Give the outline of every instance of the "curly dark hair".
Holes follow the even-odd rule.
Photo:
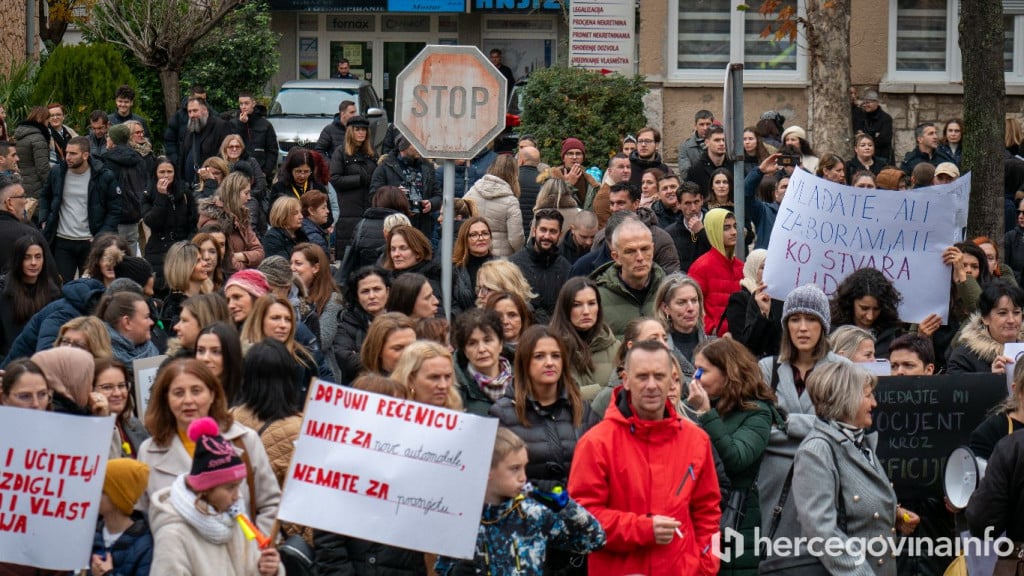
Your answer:
[[[883,273],[874,268],[863,268],[853,272],[840,283],[830,303],[832,326],[854,325],[854,301],[867,296],[875,297],[880,309],[879,315],[872,327],[875,331],[884,330],[900,323],[898,308],[902,300],[901,295]]]

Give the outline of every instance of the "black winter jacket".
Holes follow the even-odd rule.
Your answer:
[[[533,289],[538,295],[531,303],[535,311],[541,313],[545,319],[550,317],[554,310],[560,288],[570,276],[571,263],[562,256],[557,248],[549,252],[541,252],[535,249],[535,240],[531,239],[524,248],[507,259],[518,266]]]
[[[370,183],[376,166],[377,158],[358,153],[350,156],[344,153],[343,146],[331,157],[330,168],[330,181],[336,191],[340,208],[335,227],[336,233],[336,245],[340,251],[351,243],[355,228],[363,214],[370,206]]]
[[[267,108],[261,104],[257,104],[254,110],[248,117],[248,121],[244,123],[240,121],[237,111],[232,113],[230,121],[232,132],[241,135],[245,144],[246,152],[256,159],[267,181],[271,181],[277,166],[279,152],[276,132],[273,126],[266,118]]]
[[[522,214],[522,219],[524,234],[524,238],[530,238],[530,230],[533,218],[533,213],[539,194],[541,186],[537,181],[539,172],[536,166],[523,165],[519,167],[518,176],[520,188],[520,192],[519,201]],[[571,222],[565,222],[564,228],[568,228]]]
[[[289,235],[284,229],[273,227],[267,231],[262,239],[262,243],[264,251],[264,258],[277,255],[283,257],[287,260],[290,260],[292,251],[297,244],[308,241],[305,233],[301,228],[295,231],[294,236]]]
[[[664,174],[668,174],[671,170],[663,161],[661,154],[656,152],[653,158],[649,159],[640,158],[637,152],[634,151],[630,154],[629,159],[631,166],[631,174],[629,183],[639,189],[641,185],[643,173],[648,169],[655,168],[659,170]]]
[[[143,198],[154,170],[154,159],[152,155],[144,157],[127,145],[119,145],[107,150],[103,156],[104,165],[111,169],[114,173],[121,191],[122,205],[121,224],[130,224],[137,223],[143,218]]]
[[[374,171],[370,185],[370,198],[382,186],[405,186],[406,180],[402,166],[396,151],[384,158]],[[421,173],[423,185],[422,198],[430,201],[432,211],[440,210],[441,203],[441,187],[435,177],[435,171],[429,161],[422,159],[412,162],[412,166],[417,167]],[[415,214],[410,216],[411,223],[423,232],[429,239],[432,234],[434,221],[429,214]]]
[[[167,194],[157,193],[155,181],[150,183],[143,198],[142,210],[143,220],[152,232],[145,246],[145,257],[152,265],[155,275],[155,287],[158,293],[166,291],[166,283],[163,272],[164,258],[170,246],[176,242],[190,240],[196,229],[198,217],[196,203],[186,191],[181,181],[175,180]]]
[[[1013,270],[1016,280],[1019,286],[1024,278],[1024,228],[1015,225],[1004,237],[1004,262]]]
[[[340,115],[335,114],[331,123],[323,129],[314,148],[317,151],[321,152],[326,158],[331,159],[336,150],[344,146],[346,126],[340,122]]]
[[[567,483],[576,445],[585,432],[598,423],[600,419],[591,410],[589,404],[584,403],[582,424],[579,428],[573,427],[571,407],[566,392],[562,392],[555,403],[545,408],[528,396],[526,407],[526,417],[531,427],[525,427],[519,422],[515,409],[515,402],[511,389],[509,394],[492,405],[488,413],[499,419],[500,425],[513,431],[526,443],[529,459],[526,469],[526,476],[530,481],[543,480]]]
[[[231,125],[215,115],[211,109],[205,128],[200,133],[196,134],[187,132],[187,116],[185,126],[185,131],[180,142],[179,149],[178,169],[175,176],[189,183],[189,178],[195,178],[198,168],[210,157],[217,156],[225,137],[233,133]],[[187,166],[189,156],[198,141],[199,146],[198,153],[192,160],[195,166]]]
[[[341,372],[341,384],[351,384],[363,369],[360,354],[372,317],[359,306],[355,305],[342,311],[331,351]]]
[[[89,162],[91,173],[88,185],[87,216],[90,234],[96,236],[104,232],[117,233],[121,217],[123,201],[118,189],[117,180],[113,172],[100,161],[90,158]],[[67,164],[62,163],[52,168],[40,198],[39,211],[39,221],[45,237],[50,243],[56,237],[64,191],[64,181],[68,168]]]
[[[386,244],[383,229],[383,222],[389,216],[398,212],[388,208],[371,207],[365,211],[362,218],[358,223],[351,242],[351,260],[345,261],[339,270],[337,280],[340,285],[344,285],[349,275],[363,266],[378,264],[381,260]],[[339,252],[344,253],[340,247]]]
[[[37,228],[21,221],[13,214],[5,210],[0,209],[0,245],[9,248],[13,246],[14,241],[23,236],[32,235],[45,242],[45,240]],[[0,274],[4,274],[9,273],[11,252],[9,249],[0,251]]]
[[[966,516],[972,536],[986,537],[986,530],[991,527],[993,535],[1005,531],[1008,538],[1016,542],[1024,541],[1024,435],[1014,433],[1003,438],[996,444],[988,463],[985,474],[978,488],[972,495],[966,511]]]
[[[426,566],[422,553],[317,530],[314,530],[315,563],[319,576],[426,576]]]

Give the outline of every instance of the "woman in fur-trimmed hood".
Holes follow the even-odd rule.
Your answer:
[[[1004,344],[1024,340],[1024,336],[1021,332],[1022,324],[1022,306],[1024,306],[1024,292],[1020,288],[1002,280],[994,280],[984,286],[978,304],[978,311],[973,314],[962,329],[952,349],[947,365],[947,373],[954,374],[984,372],[1005,373],[1006,367],[1014,359],[1008,359],[1003,355]]]

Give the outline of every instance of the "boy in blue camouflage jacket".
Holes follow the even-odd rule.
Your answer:
[[[438,576],[486,575],[491,576],[540,576],[543,572],[547,545],[576,554],[586,554],[605,545],[605,534],[599,522],[581,506],[569,498],[560,486],[548,491],[527,487],[525,471],[528,458],[525,444],[516,434],[505,428],[499,428],[496,438],[475,554],[472,561],[440,557],[434,566]],[[524,489],[530,493],[528,497],[523,495]]]

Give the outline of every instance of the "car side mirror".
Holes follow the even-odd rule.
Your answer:
[[[384,116],[385,112],[382,108],[372,107],[374,108],[369,108],[366,112],[366,116],[370,118],[376,118]]]

